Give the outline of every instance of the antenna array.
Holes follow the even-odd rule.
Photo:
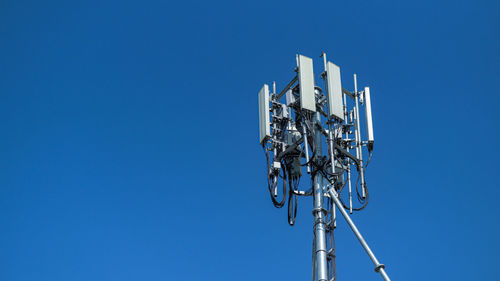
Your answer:
[[[288,204],[288,223],[293,226],[296,220],[298,197],[305,196],[313,196],[314,233],[313,244],[313,265],[312,280],[327,281],[336,281],[335,250],[334,231],[336,227],[336,209],[342,214],[374,264],[376,270],[386,281],[390,280],[385,271],[385,266],[379,262],[360,233],[348,214],[364,209],[368,203],[369,195],[365,179],[365,169],[371,158],[374,144],[370,90],[367,86],[363,91],[358,91],[356,74],[354,74],[354,91],[350,92],[342,87],[340,67],[327,60],[326,54],[322,53],[324,69],[320,76],[324,80],[325,90],[315,84],[312,59],[302,55],[295,56],[297,65],[293,79],[277,94],[274,81],[271,91],[266,83],[259,92],[259,109],[260,143],[264,149],[267,163],[267,180],[271,199],[275,207],[280,208]],[[306,173],[310,177],[312,188],[300,191],[300,180]],[[360,118],[361,106],[364,106],[366,140],[362,141]],[[344,202],[341,195],[346,186],[348,190],[348,203]],[[368,160],[364,164],[363,157],[364,149],[368,154]],[[281,192],[277,189],[281,181]],[[358,180],[352,181],[354,175]],[[353,199],[354,194],[357,204]]]

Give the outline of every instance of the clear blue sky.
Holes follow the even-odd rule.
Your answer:
[[[321,51],[342,68],[344,86],[352,90],[352,74],[357,72],[360,85],[371,86],[376,143],[374,156],[366,174],[372,200],[367,209],[353,217],[393,280],[492,280],[498,278],[500,244],[498,163],[500,139],[499,121],[500,7],[497,1],[245,1],[1,1],[0,6],[0,281],[177,280],[310,280],[312,220],[310,199],[301,199],[296,227],[287,226],[286,211],[273,209],[266,189],[264,153],[258,143],[257,92],[263,84],[276,80],[280,88],[291,78],[296,52],[318,59]],[[339,221],[337,234],[338,280],[381,280],[344,221]]]

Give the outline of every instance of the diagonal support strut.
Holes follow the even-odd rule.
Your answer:
[[[385,265],[380,263],[357,228],[356,226],[342,205],[338,197],[338,195],[334,188],[329,188],[328,193],[345,219],[357,238],[368,255],[374,264],[375,266],[375,271],[380,274],[385,281],[391,281],[389,277],[385,271]]]

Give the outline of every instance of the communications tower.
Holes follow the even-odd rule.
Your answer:
[[[374,145],[370,91],[369,86],[358,92],[356,73],[354,76],[354,92],[342,88],[340,67],[327,60],[326,53],[321,53],[324,69],[320,76],[324,82],[324,89],[315,84],[312,58],[297,54],[293,79],[278,93],[274,81],[271,90],[266,83],[259,92],[259,113],[260,143],[265,151],[267,166],[267,181],[271,199],[275,207],[280,208],[287,205],[288,213],[288,224],[294,225],[297,212],[298,196],[313,196],[314,235],[313,240],[312,281],[336,281],[335,250],[334,232],[336,227],[336,209],[341,213],[375,266],[375,271],[381,275],[384,280],[390,281],[383,264],[379,262],[348,214],[364,209],[368,203],[369,195],[365,177],[365,170],[371,158]],[[312,187],[300,191],[299,182],[303,176],[309,176]],[[365,140],[362,139],[360,117],[363,113],[365,119]],[[341,194],[347,189],[347,203],[343,200]],[[367,162],[363,160],[363,153],[368,154]],[[364,113],[360,112],[364,105]],[[277,187],[281,184],[281,191]]]

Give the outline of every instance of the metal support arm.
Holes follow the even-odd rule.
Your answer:
[[[298,81],[298,76],[295,76],[283,90],[278,94],[277,98],[278,100],[281,99],[282,96],[292,87],[294,83]]]
[[[379,262],[370,248],[361,234],[352,220],[349,216],[338,198],[338,195],[334,189],[335,188],[331,188],[327,191],[332,199],[354,233],[364,249],[374,264],[375,266],[375,271],[380,274],[385,281],[390,281],[389,277],[385,271],[385,266]]]

